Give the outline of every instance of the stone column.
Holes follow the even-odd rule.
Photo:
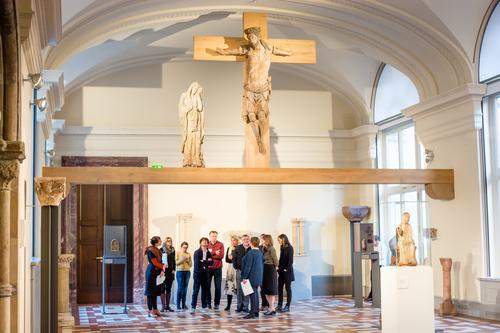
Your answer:
[[[440,262],[442,267],[443,277],[443,300],[439,307],[439,313],[441,316],[452,315],[456,315],[456,310],[451,298],[451,278],[452,258],[440,258]]]
[[[66,195],[66,179],[63,177],[35,177],[35,188],[38,199],[42,207],[41,234],[41,321],[41,332],[54,332],[58,331],[58,268],[60,248],[59,221],[60,223],[59,208],[60,203]],[[68,279],[65,283],[69,286]]]
[[[304,236],[305,238],[304,231],[304,226],[305,220],[302,218],[294,218],[291,220],[292,226],[292,243],[294,247],[296,256],[297,255],[304,255],[305,253]]]
[[[11,246],[10,242],[11,234],[10,224],[11,201],[11,184],[18,178],[20,163],[24,158],[24,143],[16,141],[5,141],[0,138],[0,254],[0,333],[11,333],[11,298],[16,291],[10,280],[10,266],[11,254],[10,250]]]
[[[71,263],[76,256],[73,254],[60,254],[58,260],[58,326],[63,332],[72,332],[72,328],[74,325],[74,318],[71,313],[71,309],[69,305],[69,271]]]

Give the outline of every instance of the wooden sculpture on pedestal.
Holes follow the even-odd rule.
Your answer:
[[[415,252],[416,249],[414,241],[412,237],[412,228],[409,223],[410,219],[410,214],[406,212],[402,216],[402,220],[400,225],[396,229],[396,242],[397,246],[396,250],[397,254],[396,258],[398,266],[417,266]]]

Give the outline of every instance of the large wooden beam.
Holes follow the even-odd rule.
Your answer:
[[[428,193],[431,198],[449,200],[454,198],[454,172],[450,169],[434,169],[416,170],[394,169],[340,169],[318,168],[184,168],[164,168],[160,169],[140,167],[44,167],[43,172],[43,177],[66,177],[68,183],[83,184],[425,184],[427,188],[437,189]]]

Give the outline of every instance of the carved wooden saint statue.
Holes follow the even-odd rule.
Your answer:
[[[401,223],[396,229],[396,238],[397,246],[396,250],[397,254],[396,258],[398,266],[417,266],[415,252],[416,249],[414,241],[412,237],[412,228],[409,223],[410,219],[410,214],[406,212],[403,214]]]
[[[224,55],[246,56],[246,68],[244,85],[242,118],[245,123],[250,125],[261,154],[266,152],[265,146],[262,139],[265,132],[268,130],[269,100],[272,88],[269,73],[271,62],[271,55],[288,56],[292,55],[291,51],[282,50],[269,44],[261,38],[259,27],[251,27],[244,30],[248,43],[233,49],[228,48],[226,49],[216,48],[217,53]]]
[[[204,137],[204,110],[201,96],[202,88],[197,82],[194,82],[189,86],[188,90],[181,95],[178,107],[181,126],[182,130],[181,147],[181,151],[183,154],[183,167],[205,167],[204,162],[202,148]]]

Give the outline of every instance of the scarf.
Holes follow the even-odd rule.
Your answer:
[[[146,256],[148,251],[149,251],[153,253],[153,254],[156,258],[159,263],[162,263],[162,255],[159,249],[154,246],[151,245],[146,248],[145,254]]]

